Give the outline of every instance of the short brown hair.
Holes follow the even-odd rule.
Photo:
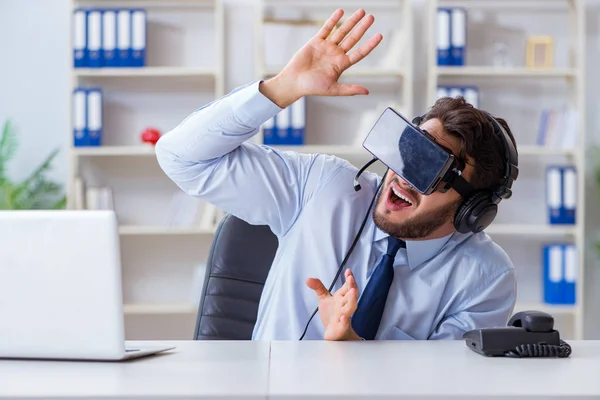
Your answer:
[[[469,158],[474,160],[474,172],[470,183],[476,189],[489,189],[503,182],[505,159],[502,133],[495,128],[493,124],[487,117],[485,112],[474,107],[459,95],[455,98],[446,97],[438,99],[424,117],[422,122],[432,119],[438,119],[446,133],[458,138],[460,142],[460,153],[455,155],[465,162],[471,164]],[[516,142],[508,125],[504,119],[493,117],[505,129],[516,149]]]

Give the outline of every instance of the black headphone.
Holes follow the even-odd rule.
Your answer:
[[[489,189],[474,190],[464,199],[461,205],[458,209],[454,219],[454,225],[456,230],[462,233],[473,232],[479,232],[485,229],[492,223],[496,216],[498,211],[498,205],[501,200],[510,198],[512,195],[512,184],[517,179],[519,171],[518,166],[518,155],[515,147],[511,139],[506,131],[496,119],[486,112],[482,110],[494,128],[494,132],[501,137],[501,141],[503,148],[505,163],[502,183]],[[415,126],[419,127],[427,114],[414,118],[412,122]]]

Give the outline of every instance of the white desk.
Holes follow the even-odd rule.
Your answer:
[[[176,349],[168,353],[121,362],[81,362],[18,360],[0,360],[0,399],[30,398],[47,399],[92,399],[96,398],[113,399],[137,399],[150,398],[154,400],[165,399],[238,398],[265,398],[267,394],[268,378],[269,342],[176,341],[158,343],[176,345]],[[130,342],[155,344],[155,342]]]
[[[113,399],[140,400],[229,398],[233,399],[322,398],[381,399],[386,398],[453,399],[476,398],[560,398],[571,399],[584,395],[600,397],[600,341],[572,342],[573,354],[567,359],[529,359],[487,358],[467,349],[463,341],[317,342],[259,342],[185,341],[159,343],[176,345],[177,349],[171,353],[122,362],[76,362],[0,360],[0,399]]]
[[[567,359],[532,359],[490,358],[477,354],[466,347],[464,341],[416,341],[332,342],[313,341],[309,342],[272,342],[271,347],[269,390],[270,398],[321,398],[332,395],[336,398],[409,398],[434,399],[449,398],[462,399],[470,397],[481,399],[486,397],[518,399],[532,396],[571,399],[583,395],[600,397],[600,342],[585,342],[569,341],[574,353]]]

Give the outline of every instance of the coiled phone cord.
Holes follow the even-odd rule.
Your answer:
[[[515,349],[506,353],[507,357],[521,358],[528,357],[547,357],[564,358],[569,357],[572,351],[571,346],[561,339],[559,345],[551,345],[544,343],[518,345]]]

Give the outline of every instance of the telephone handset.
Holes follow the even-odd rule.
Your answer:
[[[466,332],[463,336],[466,342],[467,347],[480,354],[487,356],[530,357],[568,357],[571,353],[571,346],[561,339],[558,331],[554,329],[554,320],[552,316],[543,312],[533,310],[518,312],[510,319],[506,327],[496,327],[476,329]]]

